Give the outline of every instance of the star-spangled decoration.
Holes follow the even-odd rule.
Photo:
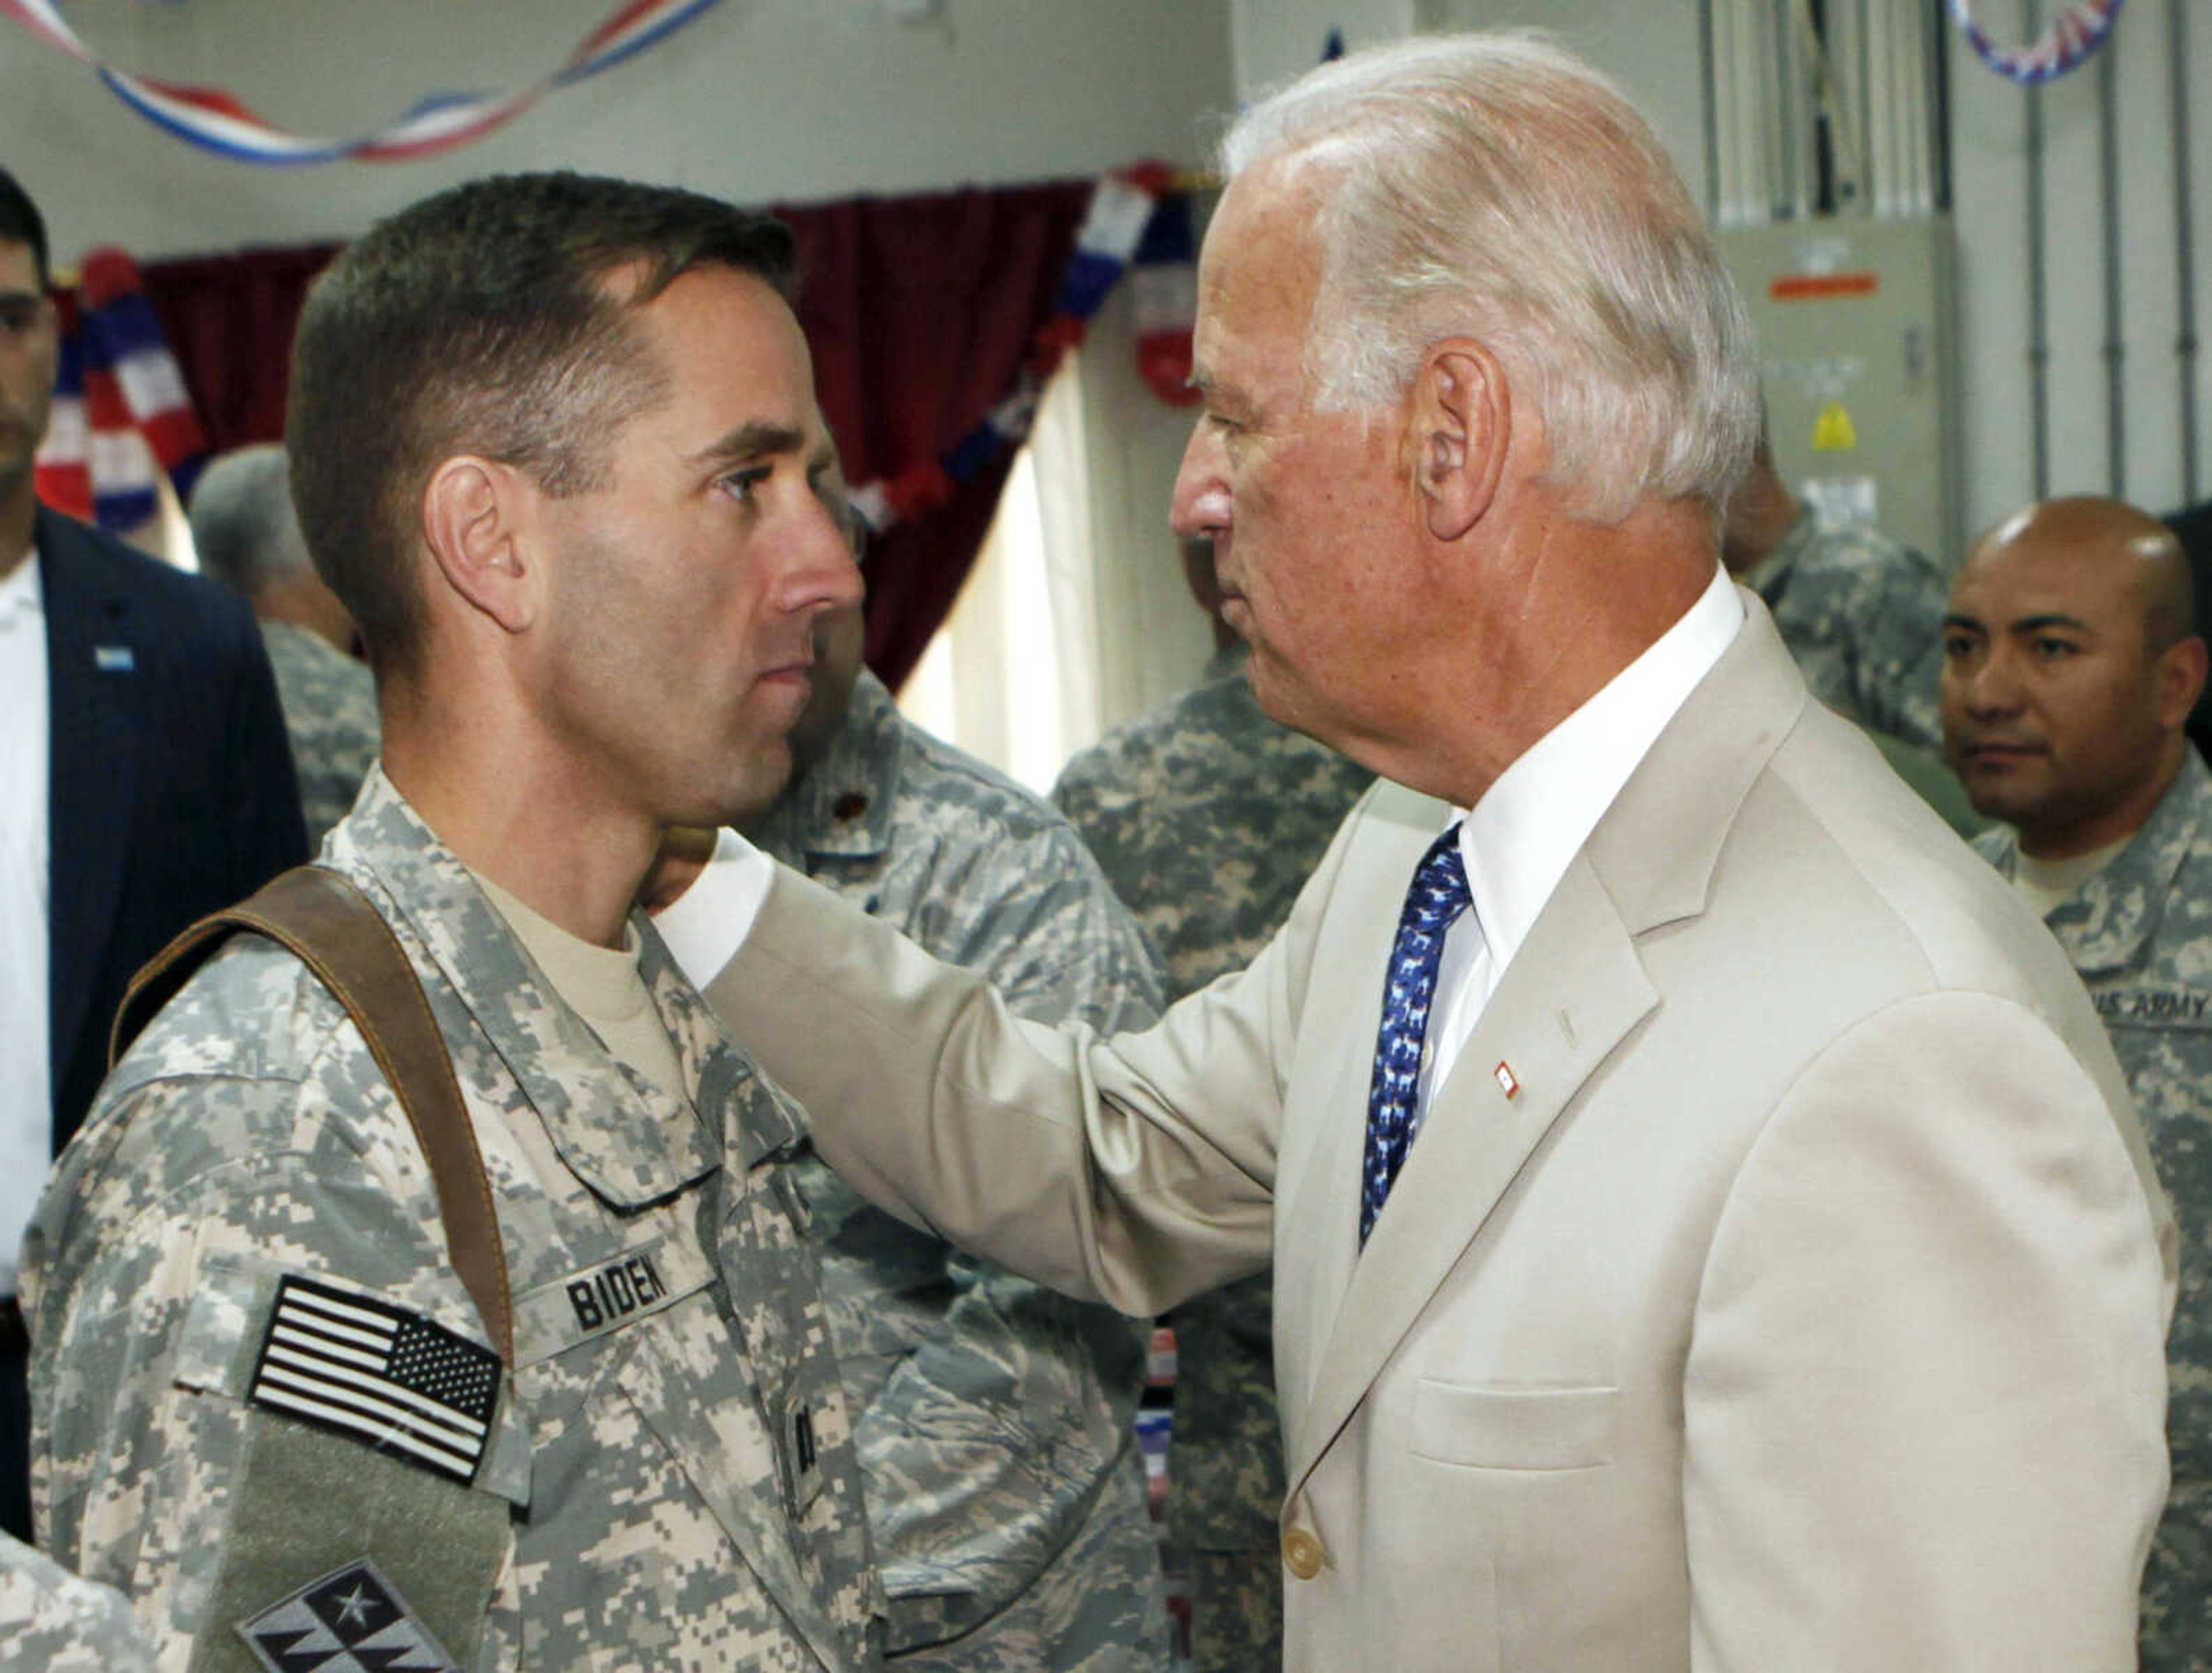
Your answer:
[[[1453,922],[1471,905],[1471,891],[1459,850],[1460,825],[1455,823],[1427,850],[1409,885],[1391,955],[1372,1075],[1363,1163],[1360,1238],[1363,1247],[1389,1195],[1409,1148],[1425,1036],[1446,933]]]

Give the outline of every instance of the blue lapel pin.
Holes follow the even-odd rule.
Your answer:
[[[96,645],[94,648],[94,658],[96,669],[101,672],[125,673],[132,672],[135,667],[135,656],[131,648],[125,645]]]

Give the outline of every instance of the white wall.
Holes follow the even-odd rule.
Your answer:
[[[2188,85],[2202,88],[2212,76],[2212,6],[2204,0],[2134,0],[2121,15],[2112,45],[2120,120],[2124,428],[2124,484],[2109,471],[2103,196],[2098,153],[2099,70],[2094,62],[2048,88],[2045,99],[2050,457],[2048,493],[2124,491],[2151,510],[2170,509],[2185,501],[2178,338],[2184,325],[2177,273],[2169,21],[2177,6],[2186,14]],[[1966,528],[1978,531],[2033,496],[2024,92],[1983,66],[1954,31],[1948,31],[1953,167],[1960,295],[1960,401],[1954,417],[1961,435]],[[1231,0],[1237,86],[1244,92],[1309,63],[1330,21],[1342,20],[1353,46],[1425,27],[1540,24],[1615,77],[1645,111],[1701,198],[1708,171],[1698,5],[1679,0]],[[2198,101],[2190,140],[2198,333],[2208,340],[2196,366],[2198,498],[2212,497],[2212,106]],[[2020,5],[1985,0],[1976,14],[2001,42],[2023,40]],[[2043,0],[2042,15],[2056,15],[2058,0]]]
[[[2033,497],[2025,94],[1980,65],[1960,45],[1953,59],[1954,182],[1960,259],[1966,400],[1963,416],[1969,528],[1979,529]],[[2107,52],[2114,52],[2121,137],[2121,242],[2126,497],[2155,511],[2183,502],[2179,298],[2168,29],[2172,6],[2185,7],[2191,85],[2200,89],[2212,70],[2212,9],[2201,0],[2136,0],[2123,11]],[[2104,285],[2103,189],[2099,159],[2099,73],[2094,63],[2046,89],[2044,99],[2051,493],[2110,491]],[[2212,286],[2212,111],[2199,99],[2190,142],[2198,332],[2205,332]],[[2212,496],[2212,371],[2201,354],[2196,371],[2199,497]],[[2016,23],[1999,39],[2020,40]]]
[[[1201,120],[1233,100],[1224,0],[945,0],[933,23],[895,22],[878,0],[726,0],[660,46],[540,105],[477,146],[422,162],[266,170],[197,152],[137,117],[84,69],[10,21],[0,21],[0,157],[40,199],[62,260],[97,242],[117,242],[142,258],[348,235],[405,203],[471,173],[564,165],[695,186],[742,201],[802,200],[1091,174],[1148,155],[1192,163],[1202,154]],[[516,88],[541,76],[613,9],[613,0],[135,0],[68,8],[75,25],[117,65],[173,81],[222,86],[275,123],[307,134],[350,135],[383,125],[431,91]]]
[[[1331,27],[1341,27],[1351,51],[1418,33],[1515,26],[1539,26],[1620,82],[1651,122],[1696,192],[1702,195],[1705,176],[1705,108],[1696,6],[1686,0],[1231,0],[1230,17],[1238,98],[1245,99],[1316,64]]]

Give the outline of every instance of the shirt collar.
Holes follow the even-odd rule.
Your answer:
[[[34,544],[15,569],[0,581],[0,624],[19,618],[35,623],[43,617],[43,598],[40,557]]]
[[[1725,572],[1716,566],[1714,578],[1699,599],[1660,638],[1596,693],[1510,765],[1471,810],[1455,810],[1462,819],[1461,848],[1479,920],[1496,971],[1504,972],[1570,863],[1688,695],[1719,660],[1744,621],[1742,602]]]

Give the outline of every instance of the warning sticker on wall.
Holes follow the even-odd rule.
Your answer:
[[[1813,448],[1818,452],[1837,452],[1855,450],[1857,445],[1855,427],[1848,412],[1840,402],[1831,401],[1822,405],[1816,418],[1812,442]]]

